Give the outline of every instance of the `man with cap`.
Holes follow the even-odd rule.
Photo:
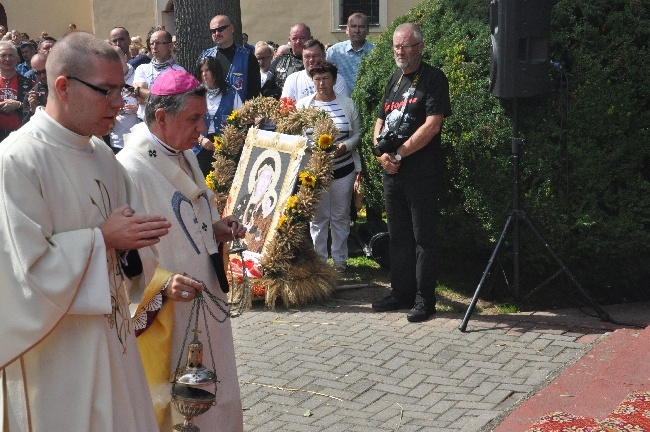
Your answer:
[[[30,121],[3,141],[0,148],[0,206],[3,210],[0,226],[0,241],[3,246],[0,262],[0,414],[3,431],[153,431],[157,426],[129,312],[129,301],[139,300],[156,266],[154,254],[148,247],[157,243],[172,225],[161,216],[134,213],[128,203],[136,198],[127,194],[125,177],[111,150],[98,137],[109,131],[122,104],[121,93],[124,82],[119,58],[110,45],[88,33],[76,32],[65,35],[53,49],[47,61],[49,99],[46,108],[38,108]]]
[[[20,74],[30,79],[34,80],[34,76],[31,70],[31,59],[36,52],[36,48],[35,44],[31,42],[20,42],[19,47],[20,52],[23,62],[18,64],[15,69]]]
[[[132,310],[141,353],[161,430],[169,430],[183,419],[170,405],[169,375],[176,368],[196,291],[207,290],[218,298],[218,305],[204,296],[215,316],[208,316],[208,329],[200,322],[203,347],[209,347],[205,338],[210,337],[214,353],[205,348],[203,361],[205,365],[215,364],[219,384],[215,407],[192,421],[203,430],[243,431],[243,419],[232,333],[227,304],[228,281],[218,243],[245,236],[246,229],[231,215],[220,220],[212,191],[207,188],[192,148],[200,133],[205,133],[206,89],[198,80],[184,70],[171,69],[158,77],[151,87],[145,110],[145,122],[132,127],[130,134],[125,135],[125,147],[117,156],[142,199],[143,208],[135,208],[136,212],[154,212],[165,215],[173,224],[168,236],[158,245],[159,267],[140,305]],[[155,318],[151,320],[151,311],[157,311]]]

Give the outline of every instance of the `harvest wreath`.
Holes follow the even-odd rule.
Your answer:
[[[282,211],[274,237],[267,246],[261,261],[263,277],[249,280],[253,296],[264,296],[266,307],[274,308],[278,296],[287,307],[299,306],[324,299],[330,296],[338,278],[336,273],[331,267],[320,261],[314,250],[309,233],[309,222],[315,213],[322,191],[329,187],[332,177],[333,137],[339,132],[330,117],[326,112],[313,107],[297,110],[290,98],[283,98],[279,101],[269,97],[258,97],[243,104],[240,110],[236,110],[229,116],[220,136],[215,137],[214,169],[206,178],[206,185],[215,192],[216,204],[220,211],[224,209],[249,128],[270,121],[276,124],[276,132],[292,135],[304,135],[306,130],[313,128],[311,154],[308,164],[299,174],[297,192],[288,198],[286,208]],[[233,292],[241,297],[243,278],[233,279]],[[244,298],[245,306],[250,307],[250,299]]]

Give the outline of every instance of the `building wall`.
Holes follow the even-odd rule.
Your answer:
[[[157,5],[155,1],[147,0],[93,0],[93,10],[94,32],[97,36],[107,39],[111,30],[117,26],[126,28],[129,32],[131,36],[141,36],[144,40],[148,32],[151,27],[159,24],[162,14],[157,11]]]
[[[333,24],[334,6],[339,0],[307,0],[293,1],[241,0],[243,32],[249,33],[249,43],[254,44],[260,40],[266,41],[271,40],[280,44],[287,44],[290,28],[294,23],[303,22],[311,27],[312,35],[326,44],[339,42],[347,39],[344,28],[337,31],[332,30],[337,27]],[[390,25],[396,18],[404,14],[419,2],[415,0],[386,0],[385,8],[386,24]],[[380,34],[385,30],[384,26],[377,28],[371,28],[370,40],[375,35]]]
[[[116,26],[122,26],[128,29],[131,35],[144,37],[153,25],[166,24],[169,30],[174,30],[167,20],[174,14],[164,14],[163,11],[171,9],[172,0],[65,0],[54,5],[52,0],[30,0],[28,9],[20,0],[0,0],[6,11],[9,30],[15,29],[27,33],[35,40],[44,30],[57,39],[68,32],[68,24],[75,23],[78,29],[94,33],[100,37],[107,38],[111,29]],[[290,26],[298,22],[305,22],[310,26],[313,35],[324,43],[333,43],[347,39],[344,29],[337,30],[333,22],[334,6],[339,0],[301,0],[297,1],[275,0],[271,2],[267,0],[241,0],[243,31],[249,33],[249,43],[253,44],[260,40],[272,40],[280,44],[287,43]],[[406,13],[409,9],[417,4],[417,0],[386,0],[385,9],[386,21],[388,25],[397,17]],[[371,28],[371,35],[383,33],[384,27]]]
[[[68,32],[70,23],[76,24],[78,30],[94,32],[92,17],[92,3],[87,0],[65,0],[65,7],[50,0],[31,0],[27,2],[19,0],[0,0],[6,12],[8,29],[28,33],[32,39],[37,39],[43,31],[56,38],[60,37]]]

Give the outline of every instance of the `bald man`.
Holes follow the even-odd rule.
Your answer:
[[[129,300],[139,302],[157,262],[148,247],[157,243],[171,225],[164,217],[136,214],[129,205],[124,175],[109,147],[97,137],[109,132],[121,107],[124,78],[119,57],[110,45],[87,33],[75,32],[62,37],[52,50],[47,61],[48,102],[45,108],[39,107],[29,122],[0,144],[0,204],[4,210],[0,226],[0,241],[5,249],[0,256],[0,381],[0,408],[5,431],[156,431],[157,425],[129,311]]]
[[[31,70],[38,79],[38,81],[34,87],[25,96],[23,103],[23,123],[26,123],[35,113],[38,106],[46,106],[48,91],[47,85],[46,66],[46,56],[40,53],[37,53],[31,57],[30,63],[32,68]]]
[[[216,15],[210,22],[210,32],[215,46],[204,50],[199,59],[207,57],[214,57],[218,60],[226,80],[237,92],[242,101],[246,101],[259,95],[261,86],[260,79],[260,73],[257,60],[254,54],[254,50],[250,50],[243,46],[234,43],[234,27],[229,18],[224,15]]]
[[[290,49],[288,54],[284,54],[273,60],[270,70],[276,78],[277,84],[283,89],[286,78],[293,73],[298,72],[304,69],[302,54],[304,44],[309,40],[312,39],[311,30],[305,23],[298,23],[293,25],[290,29],[288,44]]]

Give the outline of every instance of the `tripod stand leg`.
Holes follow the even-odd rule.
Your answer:
[[[517,217],[515,212],[510,212],[502,232],[497,243],[479,283],[466,313],[461,323],[458,328],[461,332],[465,332],[470,317],[474,310],[480,294],[481,290],[490,271],[496,257],[499,251],[502,246],[509,227],[515,217]]]
[[[555,260],[585,298],[601,319],[602,321],[609,322],[613,322],[612,318],[608,314],[608,313],[601,308],[586,290],[578,281],[577,279],[560,257],[542,236],[531,221],[524,212],[519,212],[518,218],[525,220],[532,231],[542,244],[546,250]]]

